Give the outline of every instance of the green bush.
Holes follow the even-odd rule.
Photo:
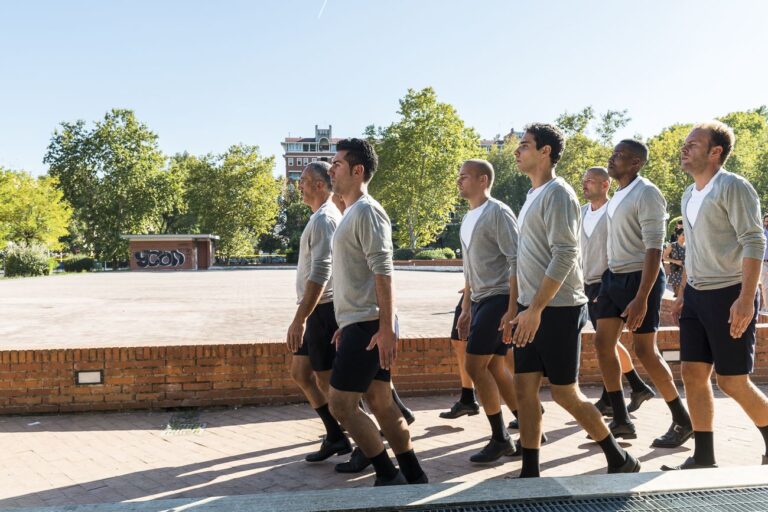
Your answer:
[[[77,255],[62,261],[62,267],[65,272],[88,272],[92,270],[95,262],[92,258],[82,255]]]
[[[46,247],[42,245],[16,245],[8,250],[5,263],[5,276],[8,277],[49,275],[51,271],[50,261]]]
[[[455,259],[456,257],[454,250],[448,247],[446,247],[442,249],[444,256],[445,259]]]
[[[446,257],[443,249],[426,249],[421,251],[420,251],[414,255],[413,259],[418,260],[428,260],[443,259]]]
[[[293,264],[294,264],[298,263],[299,253],[298,251],[294,251],[290,249],[286,251],[286,263]]]
[[[414,258],[415,251],[409,248],[398,248],[393,253],[393,260],[410,260]]]

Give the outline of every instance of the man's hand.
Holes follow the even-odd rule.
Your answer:
[[[733,304],[730,309],[729,321],[730,327],[730,334],[732,338],[739,339],[748,327],[754,316],[754,298],[750,299],[742,296],[741,295]]]
[[[332,337],[331,343],[335,345],[336,350],[339,350],[341,344],[341,340],[342,330],[340,327],[339,329],[337,329]]]
[[[471,320],[471,312],[463,310],[462,311],[457,321],[457,329],[459,336],[460,340],[467,340],[470,328]]]
[[[640,297],[635,297],[620,316],[625,318],[626,326],[629,331],[634,331],[641,326],[647,312],[647,300]]]
[[[303,343],[303,337],[305,330],[305,323],[297,320],[294,320],[289,327],[287,335],[287,344],[288,348],[291,352],[295,352],[299,350]]]
[[[673,303],[671,310],[672,319],[675,324],[679,325],[679,320],[682,312],[684,301],[681,291],[678,296]]]
[[[512,338],[512,343],[517,347],[521,348],[532,342],[540,325],[541,319],[541,311],[531,308],[529,308],[517,315],[509,325],[517,327]]]
[[[379,329],[373,336],[366,350],[372,350],[378,345],[380,364],[381,368],[388,370],[390,369],[396,358],[397,344],[397,339],[392,329]]]
[[[513,331],[512,322],[517,315],[517,304],[515,303],[514,305],[510,303],[510,305],[507,311],[502,318],[498,330],[502,332],[502,339],[505,344],[512,344],[512,333]]]

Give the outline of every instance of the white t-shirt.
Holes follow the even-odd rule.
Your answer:
[[[696,190],[695,184],[691,190],[691,195],[687,204],[685,214],[692,227],[695,224],[700,208],[704,199],[712,189],[715,181],[720,173],[716,172],[704,188],[700,190]]]
[[[524,220],[525,216],[530,206],[533,202],[541,193],[546,187],[549,184],[555,180],[551,180],[546,183],[534,189],[530,189],[527,193],[526,200],[519,213],[518,218],[518,226],[522,227]]]
[[[639,176],[637,176],[630,185],[624,188],[617,190],[607,204],[608,207],[607,210],[608,215],[612,218],[616,210],[622,201],[629,193],[641,180]]]
[[[587,210],[582,222],[584,231],[587,237],[590,237],[596,225],[605,213],[606,213],[607,209],[608,201],[598,209],[593,211],[590,206]]]
[[[471,237],[478,219],[487,206],[489,201],[487,200],[481,205],[468,211],[463,220],[460,229],[460,235],[463,242],[466,247],[470,246]]]

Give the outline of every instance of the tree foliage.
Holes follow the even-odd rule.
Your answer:
[[[467,127],[450,104],[439,102],[434,89],[426,88],[419,91],[409,89],[405,97],[400,100],[399,120],[375,134],[370,127],[367,135],[375,140],[375,145],[379,158],[379,170],[372,180],[371,191],[389,213],[396,225],[393,236],[397,245],[415,248],[430,244],[444,228],[458,201],[455,182],[459,167],[464,160],[480,155],[479,138],[473,129]]]

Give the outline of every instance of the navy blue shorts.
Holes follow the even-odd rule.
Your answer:
[[[587,309],[584,304],[579,306],[547,307],[542,311],[540,326],[534,337],[533,341],[521,348],[515,347],[513,353],[516,374],[540,372],[549,379],[550,383],[556,385],[569,385],[577,382],[579,372],[581,331],[586,323],[587,317]],[[518,313],[522,312],[528,308],[518,304]]]
[[[457,327],[458,319],[462,311],[463,293],[459,300],[458,304],[455,309],[454,314],[450,337],[453,340],[460,340],[460,338]]]
[[[597,326],[597,318],[596,313],[597,299],[599,295],[601,284],[600,282],[596,282],[598,283],[585,284],[585,293],[588,299],[587,305],[589,318],[594,330]]]
[[[729,320],[731,306],[740,294],[742,285],[738,284],[724,288],[712,290],[697,290],[688,284],[685,288],[683,308],[680,319],[680,344],[682,361],[714,364],[715,372],[720,375],[744,375],[753,372],[758,304],[757,297],[755,301],[755,315],[746,330],[739,339],[731,338]]]
[[[503,343],[502,332],[498,330],[502,318],[507,311],[509,302],[509,295],[495,295],[476,302],[471,302],[471,322],[467,345],[466,353],[476,355],[506,355],[510,345]]]
[[[635,297],[640,286],[642,271],[627,273],[616,273],[606,270],[602,277],[601,287],[595,308],[596,319],[609,318],[621,318],[625,320],[621,315],[629,304]],[[666,287],[666,278],[664,271],[660,268],[652,289],[648,297],[646,314],[640,327],[633,332],[640,334],[656,332],[659,328],[661,301]]]
[[[334,360],[330,383],[334,388],[343,391],[365,393],[374,379],[387,382],[391,380],[390,371],[380,367],[378,346],[371,351],[366,350],[372,337],[379,329],[379,319],[351,324],[343,328],[341,336],[341,343]]]
[[[338,328],[335,317],[333,302],[318,304],[314,310],[307,319],[302,345],[294,355],[308,356],[313,371],[328,371],[332,369],[336,351],[335,346],[331,341],[335,332]]]

